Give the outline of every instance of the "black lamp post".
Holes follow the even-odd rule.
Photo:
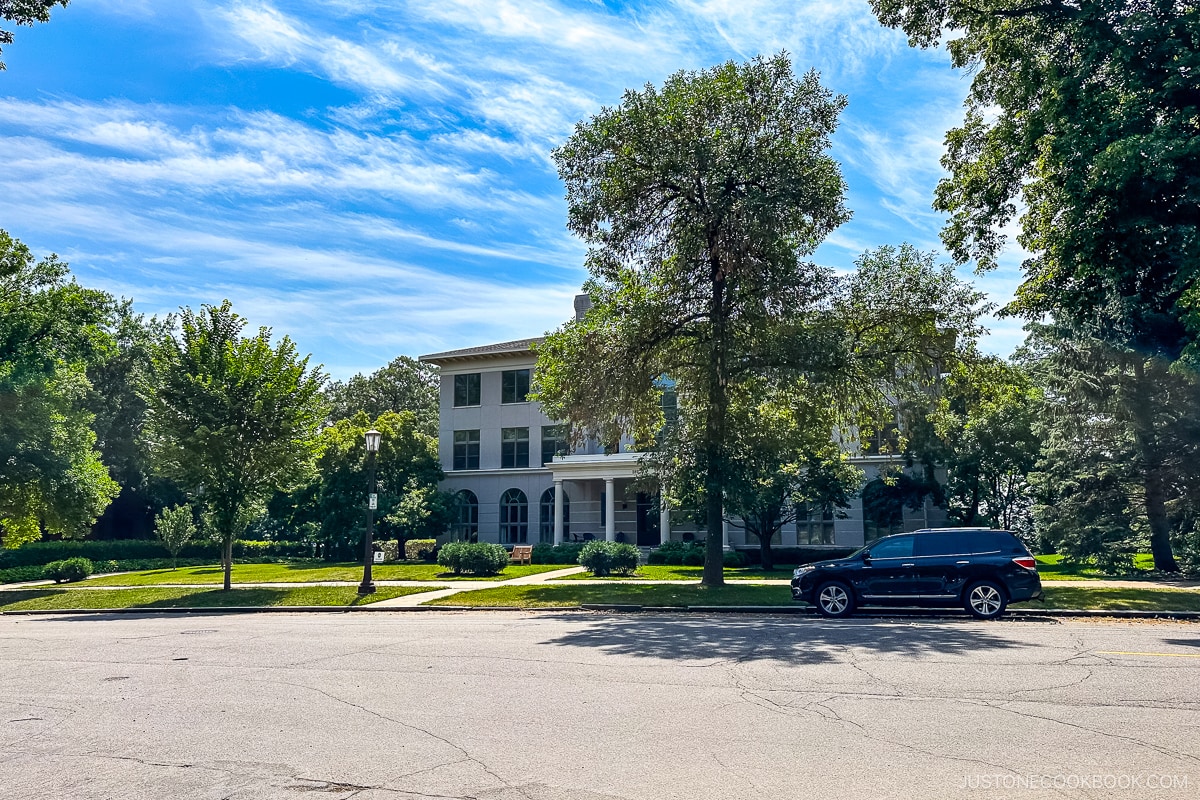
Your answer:
[[[368,457],[368,495],[367,524],[364,539],[364,570],[362,582],[358,588],[358,595],[365,595],[375,593],[375,586],[372,579],[373,547],[373,532],[374,514],[377,504],[376,467],[376,455],[379,450],[382,436],[379,431],[372,429],[365,433],[366,446]]]

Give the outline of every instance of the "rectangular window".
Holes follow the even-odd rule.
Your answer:
[[[568,446],[565,426],[542,426],[542,457],[541,464],[549,464],[556,455],[566,455]]]
[[[460,430],[454,432],[453,457],[453,470],[478,470],[480,466],[480,430]]]
[[[481,404],[481,376],[478,372],[473,374],[454,375],[454,407],[477,406]]]
[[[805,502],[799,506],[797,514],[797,531],[798,543],[802,545],[832,545],[834,541],[834,518],[833,509],[827,505],[815,506]]]
[[[502,371],[502,404],[526,402],[530,384],[530,369]]]
[[[526,426],[521,428],[502,428],[501,433],[501,467],[506,468],[527,468],[529,464],[529,430]]]

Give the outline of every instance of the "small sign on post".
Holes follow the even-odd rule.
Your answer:
[[[368,506],[370,510],[377,510],[378,506],[378,495],[375,493],[370,493],[368,498],[369,502]]]
[[[383,563],[385,560],[385,553],[382,551],[373,551],[373,559],[375,563]]]

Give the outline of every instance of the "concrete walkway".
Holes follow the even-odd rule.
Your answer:
[[[415,607],[431,600],[438,599],[466,591],[472,591],[503,586],[515,586],[537,584],[550,580],[584,572],[583,567],[569,567],[564,569],[528,575],[505,581],[479,581],[461,582],[468,585],[456,585],[420,593],[416,593],[378,602],[370,605],[382,607]]]

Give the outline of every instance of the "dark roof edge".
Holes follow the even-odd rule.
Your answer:
[[[450,362],[478,358],[489,358],[530,352],[533,344],[542,342],[544,337],[529,338],[481,346],[419,356],[419,361],[431,363]]]

